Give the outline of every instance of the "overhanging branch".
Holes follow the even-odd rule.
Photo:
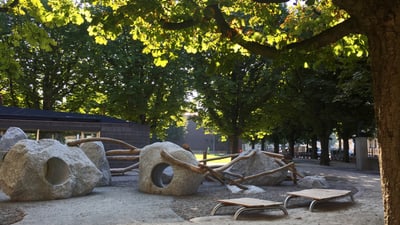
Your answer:
[[[298,50],[310,50],[319,48],[335,42],[347,35],[352,34],[362,33],[362,31],[354,19],[348,19],[343,22],[320,33],[308,39],[298,42],[290,44],[286,46],[279,50],[272,46],[266,45],[261,44],[256,42],[244,40],[243,36],[237,31],[231,28],[224,18],[224,17],[220,9],[217,5],[212,5],[207,7],[211,11],[213,16],[216,21],[219,30],[223,36],[229,38],[234,42],[240,45],[246,49],[254,54],[260,55],[265,57],[272,58],[276,57],[281,52],[289,49]]]
[[[15,0],[9,4],[5,6],[0,7],[0,12],[6,12],[12,8],[18,5],[19,4],[19,0]]]
[[[163,19],[160,21],[162,28],[169,30],[179,30],[187,28],[192,27],[198,24],[198,22],[192,19],[187,20],[182,22],[169,22]]]
[[[343,37],[352,34],[363,33],[361,29],[357,24],[355,20],[350,18],[341,23],[322,32],[308,39],[287,45],[281,49],[277,49],[273,46],[261,44],[257,42],[245,40],[244,36],[237,30],[233,29],[225,19],[224,15],[217,4],[207,6],[204,10],[204,20],[209,21],[210,19],[214,19],[218,29],[222,36],[231,40],[231,41],[240,45],[249,51],[254,54],[263,56],[269,58],[274,58],[278,56],[280,52],[292,49],[293,50],[313,50],[334,43]],[[200,22],[190,19],[185,21],[177,23],[173,23],[162,20],[161,23],[163,28],[171,30],[177,30],[186,28],[197,25]],[[286,2],[286,0],[254,0],[255,2],[264,3],[277,3]]]
[[[295,49],[302,50],[315,49],[334,43],[339,40],[343,37],[352,34],[357,34],[363,33],[362,31],[356,23],[355,20],[350,18],[341,23],[322,32],[306,40],[290,44],[285,47],[285,49]]]
[[[290,1],[288,0],[253,0],[254,2],[263,3],[282,3]]]

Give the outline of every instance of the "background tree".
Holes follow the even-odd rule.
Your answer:
[[[96,87],[96,74],[94,65],[95,53],[97,46],[93,39],[89,37],[84,26],[67,25],[63,27],[46,30],[56,43],[50,50],[43,50],[39,48],[34,48],[28,43],[22,40],[20,45],[15,48],[16,56],[22,69],[20,79],[12,81],[18,87],[19,93],[19,98],[23,101],[18,105],[32,108],[50,110],[59,109],[67,96],[87,96],[91,96]]]
[[[255,57],[246,57],[236,53],[227,54],[213,53],[206,56],[207,59],[212,60],[209,64],[208,72],[198,74],[194,80],[194,86],[198,94],[197,100],[200,106],[198,107],[199,117],[205,127],[209,127],[214,131],[227,137],[230,144],[230,153],[236,153],[240,151],[239,140],[245,133],[258,128],[261,120],[266,118],[262,108],[269,102],[273,95],[278,79],[277,74],[274,74],[269,65],[268,61],[257,60]],[[224,66],[218,67],[215,64],[222,61]],[[198,65],[204,65],[203,62]]]
[[[167,128],[177,126],[182,126],[186,123],[183,118],[183,114],[189,107],[188,95],[191,89],[188,69],[191,63],[191,58],[183,52],[180,60],[171,60],[169,64],[164,67],[158,67],[154,65],[152,56],[147,54],[142,53],[144,48],[140,42],[132,40],[131,36],[127,32],[103,47],[103,61],[104,69],[98,78],[102,81],[100,91],[106,95],[103,104],[108,114],[142,124],[146,124],[150,126],[152,134],[157,138],[165,139]]]

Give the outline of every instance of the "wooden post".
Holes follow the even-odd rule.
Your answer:
[[[208,147],[204,152],[203,150],[203,162],[205,166],[207,163],[207,156],[208,152],[207,149],[208,151]]]

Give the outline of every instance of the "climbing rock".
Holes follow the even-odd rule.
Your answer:
[[[164,150],[175,158],[179,160],[195,166],[197,166],[198,162],[192,153],[173,143],[169,142],[158,142],[153,144],[145,146],[141,151],[140,155],[139,174],[139,190],[147,193],[167,195],[173,195],[177,196],[182,195],[189,195],[197,192],[199,186],[204,178],[203,174],[199,174],[177,165],[172,165],[160,156],[161,150]]]
[[[239,161],[224,171],[227,172],[225,176],[231,179],[236,179],[239,177],[228,175],[231,174],[235,174],[242,177],[254,175],[267,171],[279,168],[280,166],[273,158],[263,153],[259,150],[250,150],[241,153],[238,157],[242,156],[246,156],[254,151],[257,151],[251,157]],[[282,170],[277,172],[263,176],[261,176],[241,182],[242,184],[246,184],[260,186],[277,185],[287,178],[288,170]]]
[[[83,143],[79,146],[85,153],[88,157],[96,166],[101,172],[102,173],[102,177],[99,181],[99,183],[95,186],[107,186],[111,185],[112,178],[110,170],[110,168],[106,155],[104,146],[102,142],[96,141],[98,142],[89,142]]]
[[[68,147],[55,140],[48,139],[44,139],[37,141],[25,139],[20,141],[11,148],[5,157],[2,165],[0,168],[0,188],[13,200],[19,201],[60,199],[83,195],[90,193],[98,182],[101,177],[101,173],[80,148],[76,147]]]
[[[329,188],[329,185],[324,176],[306,176],[298,181],[298,186],[304,188]]]

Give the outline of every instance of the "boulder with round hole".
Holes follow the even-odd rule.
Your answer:
[[[102,174],[93,163],[79,147],[69,147],[55,140],[47,139],[43,139],[38,141],[25,139],[16,143],[9,151],[5,157],[0,170],[0,188],[9,196],[11,200],[20,201],[45,200],[60,199],[84,195],[90,193],[96,185],[102,176]]]
[[[161,156],[161,151],[165,151],[176,159],[197,167],[198,162],[192,153],[173,143],[169,142],[158,142],[145,146],[141,151],[140,155],[139,174],[139,190],[143,192],[154,194],[169,195],[179,196],[182,195],[188,195],[196,193],[201,183],[205,179],[203,174],[196,173],[186,168],[170,163]]]

